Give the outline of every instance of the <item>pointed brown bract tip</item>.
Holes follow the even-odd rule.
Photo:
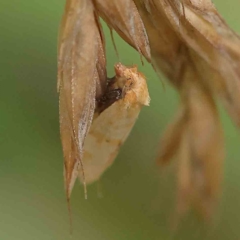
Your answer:
[[[60,120],[60,131],[64,157],[64,171],[66,194],[69,199],[80,168],[84,175],[84,167],[82,163],[82,159],[84,143],[85,138],[88,132],[94,115],[96,98],[101,97],[106,88],[107,81],[106,74],[106,69],[105,48],[104,37],[100,23],[98,14],[97,14],[92,1],[86,0],[77,1],[75,0],[67,0],[64,14],[61,26],[59,40],[58,63],[58,68],[59,72],[58,76],[59,96]],[[86,187],[85,180],[83,180],[85,196],[86,198]]]
[[[110,28],[115,30],[125,41],[139,52],[141,56],[143,55],[150,63],[151,59],[151,56],[148,38],[142,19],[135,4],[133,0],[93,0],[96,9],[98,13],[109,26]]]

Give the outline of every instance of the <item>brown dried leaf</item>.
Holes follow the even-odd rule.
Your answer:
[[[199,1],[179,0],[168,0],[164,1],[154,0],[134,0],[144,23],[148,36],[151,50],[152,62],[156,69],[163,72],[180,93],[184,115],[180,119],[176,119],[166,132],[163,139],[159,156],[159,162],[167,161],[176,154],[177,148],[182,153],[177,155],[180,164],[179,171],[179,204],[183,203],[188,205],[192,202],[197,202],[204,214],[209,216],[214,202],[218,194],[221,176],[221,163],[224,155],[222,151],[223,147],[221,129],[213,97],[215,93],[222,99],[235,124],[240,125],[240,41],[239,37],[229,28],[217,12],[210,0]],[[198,172],[192,167],[197,164]],[[187,209],[186,205],[181,209]],[[199,182],[204,183],[200,186]]]
[[[132,0],[93,0],[94,3],[99,15],[101,16],[111,29],[113,28],[124,40],[138,51],[142,55],[150,62],[150,51],[149,46],[148,39],[143,23],[136,7]]]
[[[202,213],[206,218],[210,217],[214,206],[217,200],[219,194],[220,184],[222,176],[222,164],[224,157],[224,147],[222,130],[216,106],[210,92],[196,81],[197,77],[194,72],[186,78],[184,84],[186,84],[187,88],[182,94],[183,100],[185,102],[186,110],[185,124],[182,135],[186,142],[185,149],[181,149],[188,157],[184,160],[185,156],[178,155],[179,165],[183,164],[187,168],[184,170],[180,165],[179,172],[180,179],[185,179],[183,184],[181,180],[179,182],[179,186],[178,190],[179,194],[179,207],[178,211],[181,213],[185,209],[187,208],[187,204],[191,202],[199,207]],[[188,184],[187,180],[188,178],[190,182]],[[185,165],[189,163],[189,167]],[[186,171],[187,171],[189,175],[188,177]]]
[[[201,81],[206,82],[213,93],[215,92],[222,98],[229,113],[238,126],[240,123],[240,71],[239,67],[240,63],[240,37],[230,29],[218,13],[210,0],[199,1],[179,0],[169,0],[165,1],[153,0],[134,0],[139,10],[148,34],[152,57],[152,61],[156,69],[161,69],[173,84],[178,84],[179,78],[179,74],[182,70],[182,55],[181,50],[183,46],[188,48],[195,52],[195,56],[190,60],[194,60],[196,67],[201,71]]]
[[[180,109],[180,113],[175,120],[175,121],[166,132],[162,141],[163,143],[160,147],[160,156],[159,161],[163,163],[170,160],[175,155],[179,162],[178,177],[178,196],[177,211],[180,215],[186,212],[190,205],[192,204],[198,207],[204,217],[210,218],[212,211],[220,192],[220,184],[222,176],[222,162],[224,158],[224,147],[222,130],[215,102],[206,84],[199,81],[200,76],[194,65],[194,61],[188,62],[191,56],[187,49],[184,55],[186,59],[183,63],[184,73],[179,80],[180,84],[178,87],[182,101],[182,105]]]
[[[172,82],[176,82],[181,68],[181,61],[182,56],[181,51],[181,46],[182,44],[179,38],[171,26],[163,11],[158,10],[155,5],[154,0],[134,0],[135,3],[138,9],[146,30],[148,37],[150,46],[151,56],[151,60],[154,67],[157,71],[159,70],[165,74]]]
[[[207,82],[210,88],[222,97],[229,113],[237,125],[240,126],[240,78],[240,71],[239,67],[240,63],[240,37],[232,31],[218,13],[210,0],[200,1],[194,1],[184,0],[182,2],[183,6],[180,4],[172,4],[172,8],[169,7],[167,14],[169,21],[171,22],[174,29],[181,37],[187,46],[195,51],[198,55],[195,59],[197,67],[201,69],[203,81]]]
[[[84,141],[90,127],[94,113],[96,93],[100,96],[106,83],[106,77],[104,45],[103,38],[98,20],[95,14],[92,1],[84,0],[69,0],[66,4],[65,13],[63,19],[60,37],[59,54],[58,68],[59,70],[59,77],[58,82],[60,94],[60,128],[65,162],[64,163],[65,183],[68,199],[78,174],[79,169],[82,164],[82,158]]]

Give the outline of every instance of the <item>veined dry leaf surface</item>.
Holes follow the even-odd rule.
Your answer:
[[[142,55],[150,62],[150,51],[148,39],[143,23],[136,6],[132,0],[92,0],[95,4],[98,14],[101,16],[111,29],[113,28],[127,43],[136,48],[138,52]]]
[[[83,169],[82,162],[83,148],[84,140],[90,127],[95,108],[95,100],[97,96],[100,97],[106,85],[106,77],[104,45],[103,37],[98,18],[95,12],[92,2],[88,0],[71,0],[67,2],[61,28],[60,36],[58,69],[59,69],[58,81],[60,100],[60,127],[61,137],[64,155],[64,167],[65,185],[67,193],[67,197],[69,198],[80,168]]]
[[[105,94],[98,102],[98,106],[96,107],[95,114],[91,127],[85,141],[84,148],[83,163],[85,176],[85,180],[87,184],[91,183],[99,179],[103,172],[112,164],[118,153],[120,148],[128,136],[136,121],[142,107],[149,104],[150,99],[145,78],[142,74],[138,72],[136,67],[126,67],[119,62],[115,67],[116,76],[112,79],[109,82],[107,90]],[[81,169],[79,175],[80,181],[83,182],[83,177]]]
[[[75,0],[67,0],[66,8],[60,33],[59,58],[60,113],[61,119],[61,133],[65,159],[65,179],[68,195],[70,196],[71,189],[76,178],[82,158],[83,143],[91,124],[95,107],[95,100],[101,98],[106,90],[106,78],[104,46],[104,39],[98,19],[98,15],[127,42],[149,61],[158,72],[163,72],[179,93],[181,101],[177,115],[173,123],[169,125],[161,141],[158,162],[162,164],[168,162],[174,155],[179,161],[178,187],[178,213],[184,213],[191,204],[197,205],[205,216],[210,216],[212,208],[218,196],[222,173],[222,166],[224,143],[216,105],[215,95],[221,99],[230,115],[236,124],[240,126],[240,38],[226,24],[219,14],[210,0]],[[98,128],[97,120],[101,115],[94,119],[92,127]],[[80,173],[81,179],[84,183],[84,175]],[[73,91],[73,86],[77,86]]]

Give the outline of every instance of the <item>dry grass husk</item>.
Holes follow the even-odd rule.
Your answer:
[[[179,162],[178,175],[178,195],[177,212],[183,215],[192,204],[199,208],[204,217],[210,217],[219,195],[222,176],[222,165],[224,157],[224,144],[222,130],[216,105],[216,97],[220,98],[234,122],[240,126],[240,37],[232,31],[221,17],[210,0],[71,0],[67,0],[59,37],[58,76],[58,88],[60,96],[60,121],[61,137],[64,155],[65,184],[68,200],[82,163],[84,140],[90,128],[94,113],[96,98],[101,97],[106,89],[107,85],[104,34],[99,21],[100,17],[126,41],[151,63],[157,72],[161,71],[180,94],[180,102],[178,112],[172,123],[168,126],[159,146],[158,164],[166,164],[175,156]]]

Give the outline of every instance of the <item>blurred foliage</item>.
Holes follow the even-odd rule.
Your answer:
[[[9,1],[0,0],[0,27],[1,31],[0,42],[0,79],[1,85],[0,92],[0,149],[1,153],[0,184],[1,193],[0,198],[0,239],[9,240],[17,239],[21,240],[36,239],[46,240],[55,239],[62,240],[70,239],[69,228],[69,221],[63,183],[63,159],[59,136],[58,109],[58,96],[56,90],[56,79],[57,37],[59,25],[65,2],[57,0],[47,1],[26,0],[22,1],[14,0]],[[205,239],[240,239],[240,183],[239,178],[240,138],[238,132],[222,110],[222,120],[225,130],[227,153],[222,199],[216,219],[212,226],[205,226],[192,215],[185,218],[174,233],[171,229],[171,218],[173,213],[175,197],[174,192],[174,171],[163,170],[156,168],[155,157],[160,135],[173,115],[178,99],[174,91],[166,83],[162,84],[148,63],[141,67],[140,56],[115,35],[116,41],[121,62],[125,64],[138,64],[142,72],[147,76],[151,98],[151,106],[144,108],[132,133],[122,149],[114,165],[104,175],[100,182],[88,187],[88,201],[84,200],[82,185],[76,185],[72,197],[73,227],[73,239],[121,240],[126,239]],[[240,17],[239,12],[240,2],[236,0],[216,0],[215,4],[232,28],[240,32]],[[107,43],[107,53],[109,76],[113,75],[113,64],[118,61],[110,37],[109,30],[105,28]],[[100,192],[104,198],[98,198]]]

